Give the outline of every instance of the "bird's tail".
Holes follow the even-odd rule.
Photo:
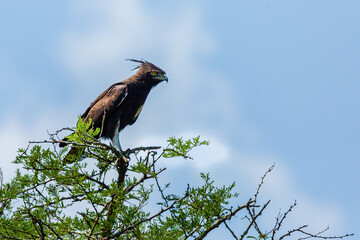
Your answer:
[[[73,163],[81,158],[84,152],[85,148],[83,147],[78,147],[72,146],[68,153],[66,155],[63,160],[64,163],[67,164]],[[65,143],[64,147],[66,145]]]
[[[72,140],[69,140],[69,136],[70,137],[74,134],[71,134],[63,138],[61,142],[59,143],[59,147],[64,147],[68,145],[69,143],[68,142]]]
[[[60,142],[59,145],[59,147],[65,147],[67,144],[68,146],[68,144],[64,142]],[[68,140],[66,136],[65,138],[62,139],[62,141],[67,141]]]

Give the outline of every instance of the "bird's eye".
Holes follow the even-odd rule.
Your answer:
[[[150,74],[152,74],[152,76],[156,76],[158,73],[154,71]]]

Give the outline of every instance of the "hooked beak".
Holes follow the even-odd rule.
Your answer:
[[[159,80],[159,82],[165,81],[168,82],[168,77],[164,74],[165,75],[161,75],[154,78],[158,80]]]

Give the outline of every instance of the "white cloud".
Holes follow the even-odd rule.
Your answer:
[[[0,129],[1,134],[0,143],[0,167],[4,173],[4,181],[10,180],[14,175],[15,170],[21,166],[13,164],[12,161],[16,158],[18,149],[27,147],[29,141],[39,141],[48,139],[48,131],[51,133],[65,126],[70,126],[70,123],[67,123],[66,116],[60,109],[47,109],[30,119],[21,119],[17,116],[13,115],[3,119]]]
[[[177,14],[171,15],[164,13],[150,11],[146,7],[146,3],[139,0],[132,1],[119,1],[95,2],[79,6],[76,2],[73,7],[75,16],[88,11],[91,16],[91,21],[76,25],[67,32],[63,40],[63,44],[60,51],[64,63],[70,72],[79,76],[79,81],[88,81],[90,76],[112,72],[119,74],[119,62],[127,58],[143,58],[161,59],[171,65],[188,71],[192,65],[194,56],[212,51],[214,47],[213,40],[205,31],[198,10],[185,4],[176,8]],[[90,80],[98,80],[98,78],[91,78]]]
[[[229,160],[230,155],[230,151],[228,148],[228,144],[224,143],[219,137],[211,135],[212,134],[189,132],[182,133],[178,136],[183,136],[184,139],[189,139],[200,135],[200,139],[205,140],[210,140],[210,147],[205,146],[196,148],[192,151],[190,155],[193,159],[186,163],[189,163],[201,171],[205,171],[211,168],[221,164],[226,164],[225,162]]]
[[[5,182],[9,181],[14,175],[15,171],[18,167],[14,164],[12,162],[17,154],[17,149],[22,146],[25,147],[26,143],[24,135],[19,128],[19,125],[12,123],[5,123],[5,127],[0,129],[1,134],[0,143],[0,167],[3,172]]]
[[[76,3],[72,6],[75,15],[81,13],[88,12],[91,16],[89,24],[85,22],[70,29],[64,39],[63,45],[60,51],[66,65],[71,72],[75,74],[88,77],[99,71],[114,69],[114,65],[119,59],[123,59],[134,54],[134,50],[141,51],[143,45],[141,44],[142,34],[147,35],[151,29],[141,27],[141,23],[144,22],[143,15],[144,13],[139,1],[109,1],[105,3],[95,2],[80,6]],[[96,9],[97,13],[93,14]],[[79,78],[84,80],[86,78]]]

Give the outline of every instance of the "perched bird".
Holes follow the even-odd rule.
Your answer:
[[[119,139],[119,132],[124,129],[127,125],[131,125],[135,123],[142,109],[150,90],[161,82],[168,81],[165,71],[151,63],[147,61],[143,60],[128,59],[128,60],[140,64],[133,70],[137,69],[136,73],[124,81],[113,84],[95,99],[81,116],[85,123],[91,119],[94,128],[100,128],[100,133],[95,137],[100,138],[102,137],[110,139],[114,147],[121,151],[121,147]],[[72,147],[69,153],[72,154],[79,153],[79,148]],[[67,143],[61,143],[59,147],[64,147]]]

